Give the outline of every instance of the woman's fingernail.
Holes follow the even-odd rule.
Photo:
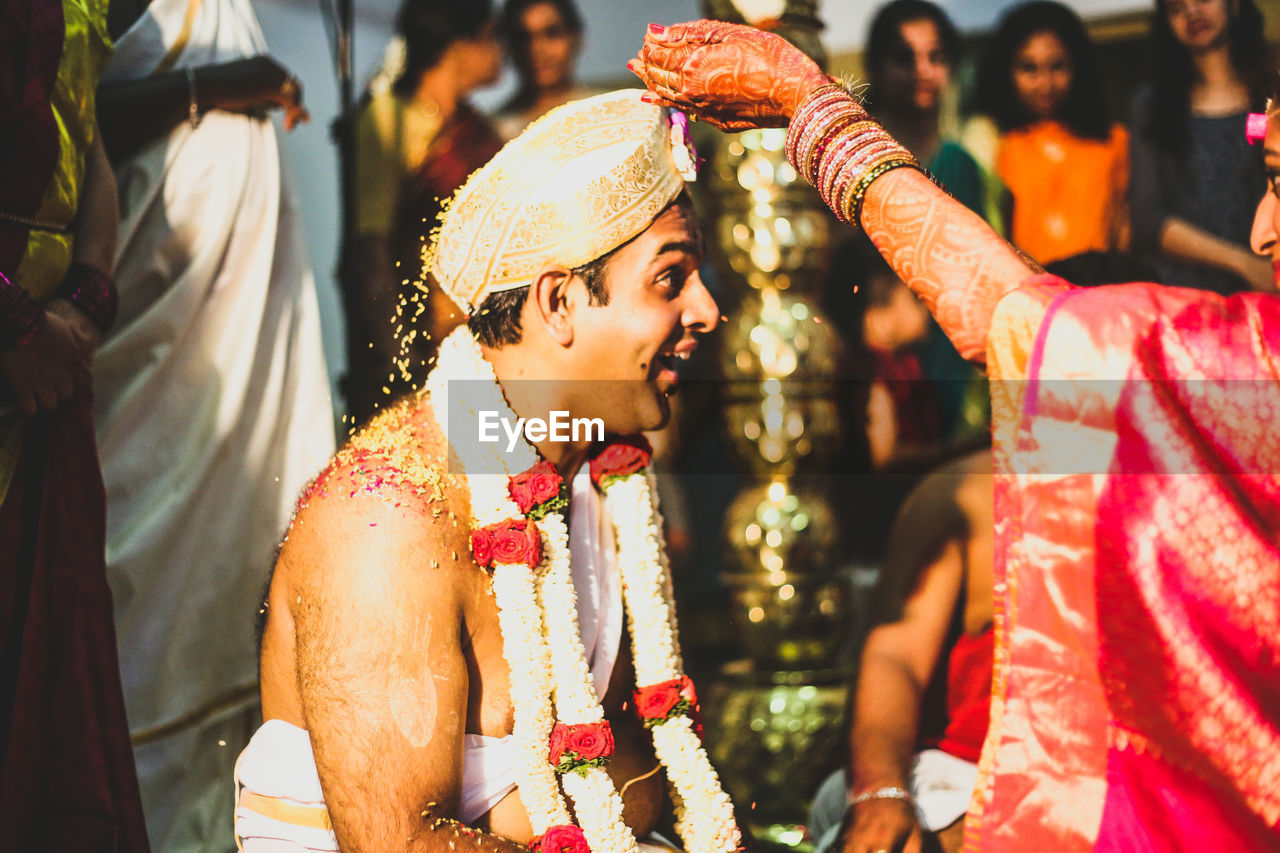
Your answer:
[[[654,98],[650,93],[646,92],[640,96],[640,101],[647,103],[654,103]]]
[[[665,34],[666,28],[662,25],[654,23],[650,23],[648,26],[648,32],[655,36],[661,36]]]

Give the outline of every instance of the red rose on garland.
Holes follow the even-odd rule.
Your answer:
[[[690,716],[699,728],[697,697],[691,680],[686,675],[679,678],[640,688],[635,691],[634,698],[637,713],[646,727],[651,728],[675,716],[684,715]]]
[[[559,764],[567,747],[568,739],[568,733],[570,728],[567,724],[556,723],[553,727],[550,739],[549,758],[549,763],[554,766]]]
[[[572,771],[583,771],[586,767],[604,766],[614,753],[615,745],[610,724],[606,720],[594,723],[578,724],[556,723],[551,734],[548,761],[561,773]]]
[[[613,755],[615,746],[610,724],[606,721],[603,722],[573,726],[569,735],[568,750],[577,754],[581,759],[589,761],[600,758],[607,758]]]
[[[682,698],[677,683],[666,682],[637,691],[636,700],[637,712],[645,719],[666,719],[674,707],[679,703]]]
[[[536,853],[590,853],[590,849],[583,832],[579,827],[570,825],[555,825],[550,827],[530,845],[530,849]]]
[[[652,451],[650,444],[643,436],[636,436],[622,440],[616,441],[605,448],[591,460],[589,468],[592,480],[598,487],[603,488],[616,479],[622,478],[647,468],[651,461]]]
[[[485,528],[479,528],[472,531],[470,538],[471,547],[475,561],[482,568],[487,568],[492,564],[493,542],[492,534]]]
[[[551,461],[542,461],[526,471],[511,477],[509,483],[509,494],[522,513],[538,520],[550,512],[562,509],[568,505],[568,500],[564,492],[565,482]]]
[[[536,523],[524,519],[508,520],[473,531],[471,538],[472,550],[478,564],[483,568],[488,568],[495,564],[525,564],[535,567],[542,559],[541,541]]]

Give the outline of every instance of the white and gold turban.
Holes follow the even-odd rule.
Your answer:
[[[641,233],[695,175],[682,116],[639,100],[643,90],[621,90],[565,104],[545,114],[509,143],[487,164],[472,174],[448,204],[428,262],[436,280],[455,303],[472,315],[489,294],[529,285],[540,270],[555,263],[571,269],[595,260]]]

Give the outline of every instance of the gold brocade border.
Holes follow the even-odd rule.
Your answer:
[[[240,685],[214,698],[200,706],[171,720],[131,733],[130,739],[134,749],[154,743],[209,721],[233,709],[249,700],[257,700],[259,687],[258,681]]]
[[[176,40],[153,71],[151,76],[165,73],[173,69],[178,59],[189,43],[195,20],[203,4],[203,0],[189,0],[182,25]]]
[[[276,797],[267,796],[241,789],[236,804],[237,808],[243,808],[277,821],[295,826],[328,831],[333,831],[331,818],[325,806],[305,806],[286,802]]]

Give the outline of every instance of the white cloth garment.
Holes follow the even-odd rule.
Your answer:
[[[570,513],[570,547],[572,576],[578,600],[579,626],[598,697],[603,698],[618,657],[624,616],[620,576],[617,570],[611,524],[585,466],[573,480]],[[282,720],[268,720],[259,729],[237,761],[235,773],[237,789],[276,799],[287,804],[317,809],[325,805],[308,733]],[[516,787],[518,761],[510,736],[500,737],[466,734],[464,743],[459,820],[467,824],[484,815]],[[236,810],[236,836],[245,853],[327,853],[339,850],[332,830],[315,828],[268,817],[241,803]]]
[[[275,128],[270,120],[212,111],[194,128],[184,122],[116,167],[122,219],[115,274],[120,293],[120,316],[94,359],[95,420],[108,504],[107,564],[114,599],[124,691],[132,731],[149,737],[135,751],[152,847],[170,853],[226,849],[231,819],[229,773],[249,730],[243,722],[257,703],[254,617],[277,544],[301,489],[334,450],[333,416],[313,277],[307,260],[298,210],[285,182]],[[261,54],[268,51],[248,0],[155,0],[119,40],[104,80],[128,80]]]
[[[977,780],[978,768],[976,764],[937,749],[925,749],[915,755],[911,766],[909,786],[915,805],[918,821],[924,830],[934,832],[944,829],[966,814]],[[849,803],[848,771],[840,770],[828,777],[819,788],[811,807],[808,828],[814,843],[814,853],[829,853],[835,848],[842,822]]]

